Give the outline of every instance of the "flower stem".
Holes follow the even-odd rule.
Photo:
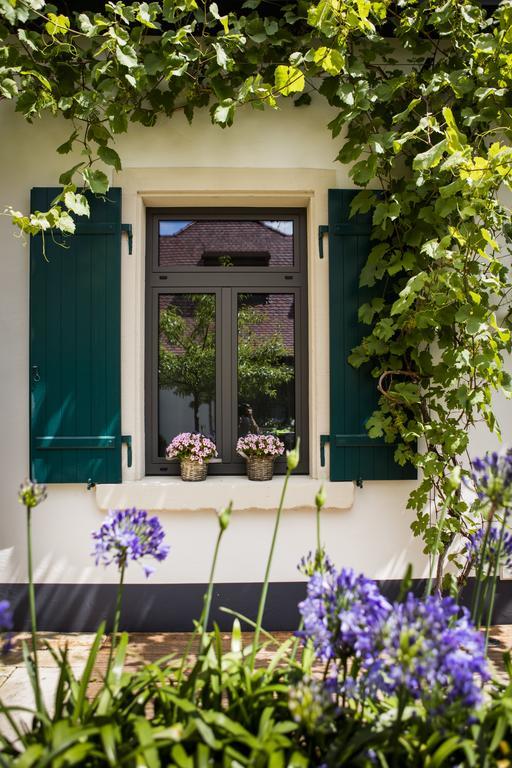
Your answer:
[[[400,728],[404,711],[405,709],[406,697],[403,690],[401,690],[398,695],[397,710],[397,714],[394,726],[394,735],[393,762],[393,766],[399,766],[399,744]]]
[[[206,634],[211,606],[213,591],[214,577],[221,540],[225,529],[220,528],[217,538],[212,562],[209,579],[208,589],[204,599],[204,604],[200,623],[202,624],[202,631],[200,649],[204,648]]]
[[[27,517],[27,549],[28,571],[28,587],[31,633],[35,680],[35,688],[36,706],[39,711],[41,708],[41,695],[37,649],[37,625],[35,599],[35,592],[33,576],[31,521],[31,506],[26,507]]]
[[[322,553],[321,544],[320,521],[321,507],[317,505],[316,510],[316,526],[317,548],[316,565],[319,566],[321,571],[323,571],[323,563],[321,555]]]
[[[447,503],[443,507],[441,515],[439,522],[438,527],[434,549],[434,553],[431,560],[429,571],[429,579],[427,585],[425,596],[427,597],[431,595],[433,582],[434,564],[435,557],[439,550],[440,545],[443,531],[447,507]]]
[[[122,597],[126,567],[126,559],[123,559],[120,566],[120,577],[117,591],[115,612],[114,617],[114,623],[111,637],[111,641],[107,669],[107,678],[109,673],[115,648],[117,644],[117,639],[119,628],[121,612]]]
[[[485,530],[476,577],[475,592],[472,603],[471,617],[476,627],[480,627],[482,609],[481,604],[481,596],[483,580],[483,572],[487,547],[495,511],[494,505],[490,511],[487,525]]]
[[[288,468],[283,485],[275,522],[271,544],[265,572],[264,581],[260,597],[256,622],[254,633],[253,645],[249,664],[250,670],[254,670],[255,659],[261,630],[263,615],[266,603],[271,568],[280,522],[281,515],[291,470]]]
[[[505,531],[507,516],[504,515],[497,547],[496,555],[491,578],[491,584],[485,633],[485,650],[487,651],[490,627],[491,625],[495,599],[498,576],[498,571]]]

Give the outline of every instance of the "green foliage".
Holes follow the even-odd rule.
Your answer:
[[[46,645],[56,664],[58,677],[53,700],[45,702],[39,696],[37,656],[24,649],[28,675],[37,703],[31,725],[19,726],[18,714],[31,714],[28,708],[0,706],[4,726],[0,731],[0,764],[9,768],[62,768],[66,766],[148,768],[171,766],[178,768],[313,768],[318,765],[369,768],[373,765],[439,768],[466,765],[490,768],[507,768],[512,744],[512,685],[492,684],[485,705],[472,713],[470,721],[445,717],[441,729],[419,701],[405,707],[399,696],[370,696],[366,690],[348,704],[343,693],[322,692],[321,685],[332,672],[331,661],[316,660],[311,640],[298,652],[298,639],[291,637],[281,643],[261,626],[270,574],[288,480],[299,459],[299,446],[288,454],[288,468],[277,512],[256,623],[241,617],[255,631],[248,643],[244,641],[239,620],[235,619],[228,646],[216,625],[207,632],[219,545],[231,519],[231,505],[219,514],[219,528],[203,611],[190,641],[181,658],[173,655],[148,663],[136,671],[124,669],[129,639],[125,632],[113,643],[104,677],[97,680],[105,623],[101,624],[92,643],[80,679],[75,678],[67,648],[57,651]],[[320,545],[320,512],[325,500],[321,488],[315,500],[317,511],[317,546],[315,561],[321,570],[328,565]],[[412,659],[422,640],[420,626],[412,644],[406,633],[401,641]],[[119,621],[124,571],[121,565],[115,624]],[[404,599],[410,587],[410,570],[403,581],[399,599]],[[271,661],[255,667],[255,657],[264,651]],[[32,574],[30,526],[28,530],[29,573]],[[510,656],[504,658],[509,680],[512,676]]]
[[[66,650],[53,653],[60,670],[55,695],[44,718],[35,718],[31,729],[22,729],[16,725],[16,712],[0,705],[0,712],[11,719],[16,736],[0,735],[2,765],[14,768],[79,765],[94,768],[123,765],[129,768],[168,766],[192,768],[197,765],[262,768],[312,768],[321,761],[333,766],[356,766],[370,768],[372,750],[383,765],[406,765],[412,768],[467,765],[497,767],[506,766],[512,745],[512,688],[496,684],[486,708],[463,733],[435,730],[427,719],[409,712],[402,722],[398,743],[394,726],[395,709],[392,703],[383,708],[386,716],[379,723],[371,705],[364,717],[359,711],[344,707],[323,714],[312,729],[307,720],[309,709],[305,701],[300,716],[291,717],[289,693],[303,680],[307,682],[312,672],[313,655],[309,650],[294,659],[292,639],[280,644],[270,635],[259,649],[273,654],[270,665],[249,670],[250,644],[245,645],[236,621],[227,648],[218,629],[209,635],[203,651],[195,658],[188,656],[186,674],[182,674],[180,658],[155,660],[136,671],[124,669],[128,638],[123,634],[111,671],[101,685],[94,685],[95,693],[86,694],[98,656],[103,626],[99,628],[80,681],[75,678]]]
[[[490,15],[475,1],[406,0],[397,8],[387,0],[297,0],[284,5],[275,16],[262,16],[258,0],[248,0],[237,11],[221,16],[218,7],[189,0],[142,3],[107,3],[101,13],[56,14],[41,0],[1,0],[0,5],[0,91],[30,123],[44,113],[58,114],[70,121],[70,137],[57,151],[73,155],[73,166],[60,177],[65,190],[49,211],[28,216],[12,211],[13,221],[26,234],[55,229],[70,233],[74,230],[73,216],[86,214],[85,204],[76,197],[78,185],[103,195],[109,187],[104,165],[119,170],[122,162],[112,146],[132,121],[147,126],[180,110],[192,121],[195,109],[208,107],[214,124],[224,127],[232,125],[238,105],[277,108],[279,96],[294,98],[297,105],[307,104],[317,90],[337,112],[329,125],[334,139],[343,133],[338,159],[350,165],[351,179],[364,188],[354,205],[354,211],[373,211],[373,249],[361,276],[362,284],[381,286],[381,299],[361,308],[361,320],[369,325],[367,336],[350,357],[354,366],[370,362],[381,394],[380,406],[367,423],[370,434],[398,444],[396,460],[414,462],[423,475],[419,488],[411,494],[409,506],[417,512],[412,531],[424,538],[427,553],[439,552],[439,580],[446,555],[456,559],[455,540],[475,527],[471,511],[449,482],[453,468],[464,465],[470,429],[480,421],[499,435],[491,401],[495,392],[510,393],[511,382],[502,360],[512,347],[508,321],[510,212],[500,192],[510,188],[512,121],[509,104],[512,74],[511,2],[503,2]],[[438,516],[445,515],[442,536],[438,536]],[[434,517],[423,511],[432,500]]]

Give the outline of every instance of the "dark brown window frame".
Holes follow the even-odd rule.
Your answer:
[[[216,370],[216,405],[217,445],[223,460],[209,463],[209,475],[245,475],[245,462],[235,451],[238,415],[236,350],[237,324],[237,297],[239,293],[282,293],[295,294],[295,387],[296,433],[301,439],[301,461],[295,473],[307,474],[309,470],[308,387],[308,298],[306,208],[252,208],[148,208],[146,212],[145,373],[145,406],[146,462],[145,471],[147,475],[171,476],[179,473],[178,462],[168,462],[158,456],[158,305],[159,295],[181,293],[216,293],[216,335],[218,352]],[[158,240],[159,222],[163,220],[294,220],[294,265],[287,267],[161,267],[158,262]],[[275,472],[279,474],[286,470],[285,458],[276,461]]]

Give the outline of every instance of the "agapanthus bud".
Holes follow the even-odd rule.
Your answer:
[[[324,506],[326,502],[326,496],[323,484],[322,484],[320,488],[315,497],[315,504],[318,510],[322,509]]]
[[[33,508],[37,506],[47,498],[47,491],[45,485],[35,483],[28,479],[26,479],[20,486],[18,496],[19,502],[28,508]]]
[[[221,531],[225,531],[229,525],[230,519],[232,512],[232,502],[230,502],[228,506],[223,509],[219,512],[218,511],[218,516],[219,524]]]
[[[287,467],[289,471],[295,470],[299,463],[300,457],[300,438],[298,438],[295,448],[292,450],[287,452]]]
[[[306,677],[294,686],[290,687],[288,704],[290,712],[295,722],[299,723],[310,733],[317,731],[320,723],[326,716],[329,709],[332,708],[332,700],[325,686],[319,681]]]

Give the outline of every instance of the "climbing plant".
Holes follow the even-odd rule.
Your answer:
[[[447,557],[458,563],[457,543],[475,527],[474,510],[463,498],[461,477],[467,475],[469,430],[479,422],[499,433],[492,402],[495,392],[510,392],[510,378],[502,362],[512,346],[508,324],[510,281],[508,265],[510,212],[504,201],[511,185],[512,139],[512,4],[507,0],[489,13],[472,0],[295,0],[270,11],[257,0],[247,0],[237,11],[224,14],[217,4],[193,0],[130,3],[108,2],[101,13],[75,12],[70,18],[42,0],[0,0],[0,96],[14,101],[17,110],[32,123],[45,113],[62,116],[70,125],[69,139],[56,150],[74,159],[59,178],[64,190],[49,210],[30,215],[11,211],[14,223],[26,234],[55,229],[72,234],[75,216],[88,214],[83,188],[102,195],[108,191],[107,167],[122,168],[114,139],[135,121],[149,127],[181,110],[191,122],[197,108],[208,108],[213,124],[230,127],[240,106],[276,109],[281,98],[292,98],[299,109],[322,95],[336,111],[329,127],[339,146],[338,161],[350,165],[350,177],[362,190],[353,203],[354,212],[373,210],[373,247],[360,279],[364,285],[377,285],[377,297],[360,311],[369,333],[349,358],[354,366],[371,361],[381,403],[367,424],[370,434],[398,444],[396,460],[413,462],[423,474],[408,503],[416,513],[412,530],[424,538],[427,553],[438,551],[438,583]]]

